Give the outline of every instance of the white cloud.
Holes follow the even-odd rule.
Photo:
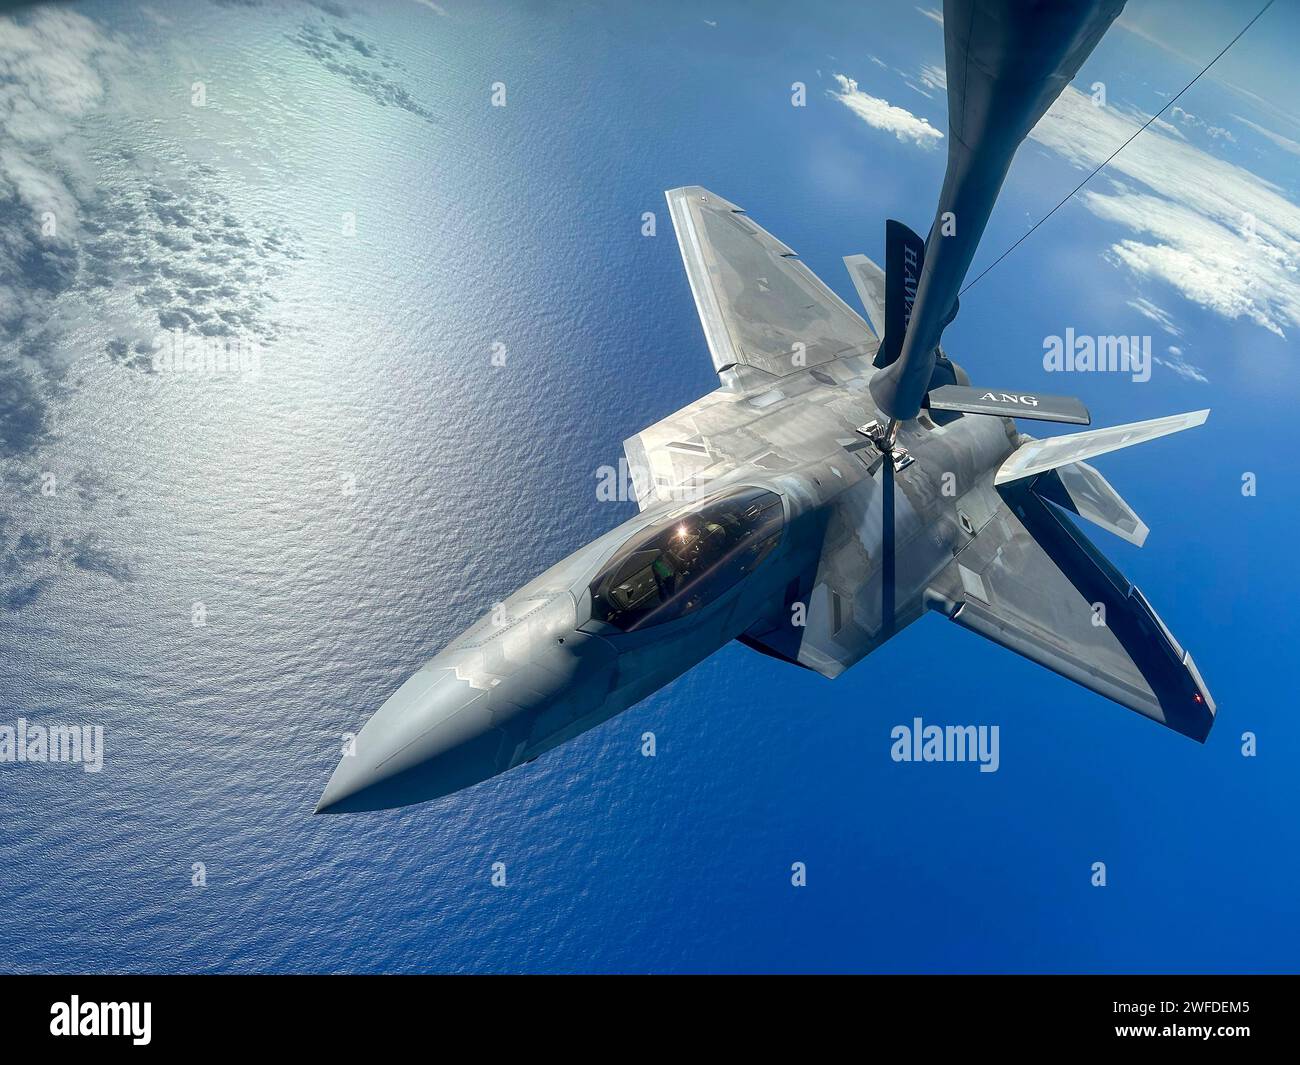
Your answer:
[[[943,67],[933,64],[924,64],[915,79],[901,71],[898,72],[908,87],[928,98],[934,98],[935,94],[946,92],[946,72]]]
[[[22,21],[0,16],[0,207],[16,207],[15,218],[26,222],[0,228],[0,334],[9,333],[25,320],[44,320],[51,311],[39,287],[28,285],[26,275],[40,266],[64,275],[71,268],[68,256],[75,244],[82,199],[93,195],[95,176],[72,135],[78,120],[104,106],[110,71],[124,65],[129,55],[121,41],[103,33],[87,18],[63,9],[38,8]],[[42,229],[48,216],[54,220],[54,231],[47,234]]]
[[[1182,329],[1175,324],[1170,316],[1165,310],[1144,297],[1139,297],[1128,301],[1128,305],[1159,325],[1164,330],[1174,336],[1182,336]]]
[[[148,95],[130,76],[135,69],[155,70],[159,57],[144,46],[63,8],[37,7],[11,18],[0,17],[0,212],[7,224],[0,226],[0,381],[0,452],[11,443],[13,419],[7,417],[15,365],[28,381],[48,381],[74,359],[108,356],[127,365],[138,365],[139,347],[162,329],[191,327],[270,338],[268,280],[292,235],[283,227],[246,221],[222,189],[231,178],[186,160],[188,146],[169,140],[147,117],[173,113],[176,103],[161,102],[156,112],[140,106]],[[69,341],[74,328],[93,322],[100,339],[89,346]],[[28,403],[19,421],[30,422],[35,403]],[[141,130],[150,130],[146,150],[139,150]],[[31,385],[26,395],[44,396],[44,386]]]
[[[1152,128],[1158,129],[1166,133],[1179,139],[1185,140],[1187,138],[1178,127],[1162,118],[1155,118],[1152,122]]]
[[[1107,165],[1107,173],[1122,179],[1109,192],[1085,191],[1080,200],[1095,215],[1120,225],[1129,234],[1109,248],[1109,258],[1140,276],[1165,282],[1190,300],[1229,319],[1246,318],[1279,335],[1300,324],[1300,208],[1285,198],[1278,186],[1152,126],[1126,147]],[[1092,170],[1131,135],[1138,123],[1115,108],[1096,108],[1089,97],[1069,86],[1030,136],[1077,166]]]
[[[431,10],[439,16],[447,16],[447,11],[433,0],[415,0],[415,2]]]
[[[1300,155],[1300,143],[1257,124],[1239,115],[1233,115],[1234,119],[1271,142],[1282,150],[1294,155]]]
[[[22,23],[0,16],[0,124],[8,136],[25,143],[49,141],[67,132],[69,119],[75,119],[99,103],[106,87],[98,69],[101,60],[108,55],[124,56],[123,47],[102,35],[91,21],[82,16],[62,9],[39,9],[29,23]]]
[[[892,133],[899,141],[912,143],[927,148],[933,148],[944,135],[926,120],[859,89],[856,81],[842,74],[835,74],[841,88],[838,93],[832,90],[828,94],[837,99],[871,126]]]
[[[926,64],[921,67],[918,77],[922,84],[931,89],[942,91],[946,91],[947,87],[946,78],[946,69],[942,66],[935,64]]]
[[[30,155],[13,147],[0,144],[0,192],[14,195],[30,210],[32,219],[49,210],[68,227],[76,222],[78,200],[60,177],[41,168]]]
[[[1208,383],[1208,378],[1202,369],[1187,362],[1183,356],[1182,350],[1176,346],[1168,346],[1167,355],[1163,357],[1158,355],[1154,357],[1155,361],[1187,380],[1202,383]]]
[[[940,11],[932,8],[928,9],[918,6],[914,9],[925,17],[942,26],[944,23],[943,15]]]
[[[1169,109],[1170,116],[1177,121],[1190,127],[1203,130],[1213,139],[1235,143],[1236,138],[1230,131],[1223,127],[1212,125],[1195,115],[1176,105]]]

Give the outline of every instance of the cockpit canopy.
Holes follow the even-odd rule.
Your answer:
[[[706,605],[753,571],[780,541],[784,523],[781,497],[762,488],[738,488],[703,503],[692,512],[677,515],[638,532],[613,556],[591,584],[593,617],[627,631],[680,618]]]

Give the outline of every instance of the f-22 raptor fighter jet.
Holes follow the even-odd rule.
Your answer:
[[[1077,400],[972,385],[938,345],[1014,153],[1120,12],[1123,0],[945,0],[944,11],[950,137],[946,176],[928,240],[889,222],[884,272],[861,255],[846,260],[868,316],[865,321],[739,207],[700,187],[675,188],[666,195],[695,301],[721,387],[625,442],[641,513],[547,570],[445,648],[394,693],[365,726],[327,785],[316,810],[338,812],[391,808],[446,795],[527,762],[642,700],[732,640],[832,679],[930,610],[1191,738],[1206,740],[1216,708],[1193,662],[1144,597],[1080,531],[1071,514],[1140,545],[1147,527],[1086,459],[1202,423],[1208,411],[1040,440],[1019,433],[1016,418],[1089,424]]]

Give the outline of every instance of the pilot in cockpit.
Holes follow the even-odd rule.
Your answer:
[[[692,611],[747,573],[778,540],[782,523],[779,497],[768,491],[750,488],[736,491],[705,503],[699,511],[645,530],[619,551],[592,584],[593,616],[625,629],[667,620]]]

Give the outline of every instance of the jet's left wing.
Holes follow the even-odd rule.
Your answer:
[[[703,188],[695,186],[669,190],[666,195],[691,288],[716,370],[720,373],[744,365],[779,378],[847,355],[874,355],[879,344],[864,321],[796,258],[796,253],[750,220],[739,207]]]

